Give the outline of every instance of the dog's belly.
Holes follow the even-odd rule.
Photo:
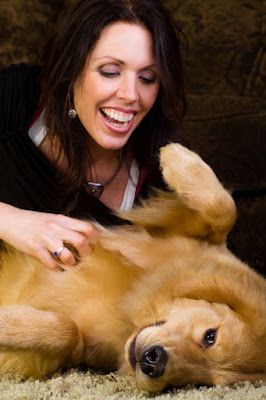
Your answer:
[[[127,321],[127,317],[119,308],[120,299],[129,288],[134,279],[135,270],[126,267],[115,257],[110,258],[97,253],[91,258],[83,261],[86,266],[60,273],[48,270],[36,260],[17,252],[15,257],[5,259],[2,265],[0,288],[0,306],[26,305],[38,310],[50,311],[61,314],[70,319],[75,323],[84,338],[84,349],[78,363],[85,363],[93,367],[108,370],[116,370],[119,366],[119,359],[124,352],[124,344],[131,333],[131,324]],[[0,358],[1,372],[5,373],[11,371],[28,376],[36,376],[36,371],[39,371],[37,376],[52,372],[61,367],[73,366],[71,359],[64,359],[63,354],[54,356],[31,351],[7,352],[2,348],[0,352]]]

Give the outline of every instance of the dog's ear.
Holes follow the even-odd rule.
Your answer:
[[[213,377],[213,385],[222,385],[222,386],[231,384],[230,383],[230,381],[233,385],[233,383],[243,381],[249,381],[250,383],[254,383],[258,381],[265,381],[266,383],[266,372],[250,372],[252,373],[245,372],[241,372],[233,371],[235,372],[229,371],[231,372],[227,371],[225,376],[217,374],[217,375]]]
[[[246,266],[243,274],[234,272],[227,274],[222,271],[211,274],[204,275],[200,272],[192,277],[190,276],[185,279],[180,280],[174,287],[173,297],[183,297],[197,299],[202,299],[212,303],[218,303],[225,304],[243,318],[253,324],[257,318],[258,325],[265,331],[266,327],[266,283],[264,279]]]
[[[240,373],[238,379],[242,381],[244,380],[248,381],[247,380],[251,382],[251,383],[255,383],[257,381],[262,381],[266,382],[266,372],[260,372],[255,373]]]

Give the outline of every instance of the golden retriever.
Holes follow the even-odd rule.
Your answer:
[[[124,216],[131,224],[106,229],[97,225],[98,233],[92,244],[92,254],[80,261],[79,267],[58,273],[47,269],[37,260],[7,246],[1,254],[0,301],[0,373],[10,372],[38,378],[62,368],[66,368],[84,364],[92,368],[135,375],[138,388],[152,392],[161,390],[167,386],[182,386],[188,384],[223,385],[242,380],[266,380],[266,281],[232,254],[225,246],[226,237],[234,223],[236,216],[235,205],[230,195],[219,182],[211,169],[194,153],[178,144],[171,144],[161,149],[161,165],[163,176],[172,191],[159,193]]]

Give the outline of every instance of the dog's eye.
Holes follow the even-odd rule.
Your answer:
[[[154,324],[154,326],[159,326],[165,324],[166,321],[164,320],[158,320],[160,321],[156,321]]]
[[[210,347],[215,344],[216,335],[217,331],[216,329],[210,329],[205,332],[205,333],[203,341],[203,346],[206,348]]]

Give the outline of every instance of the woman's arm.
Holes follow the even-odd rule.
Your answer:
[[[72,245],[82,257],[89,253],[90,249],[88,241],[95,233],[95,229],[91,223],[61,215],[19,209],[13,206],[0,202],[0,238],[4,241],[17,249],[33,256],[38,259],[50,269],[59,270],[63,270],[56,261],[52,254],[56,251],[65,243]],[[76,260],[72,252],[65,246],[63,250],[60,254],[60,259],[63,264],[74,266],[76,264]]]

